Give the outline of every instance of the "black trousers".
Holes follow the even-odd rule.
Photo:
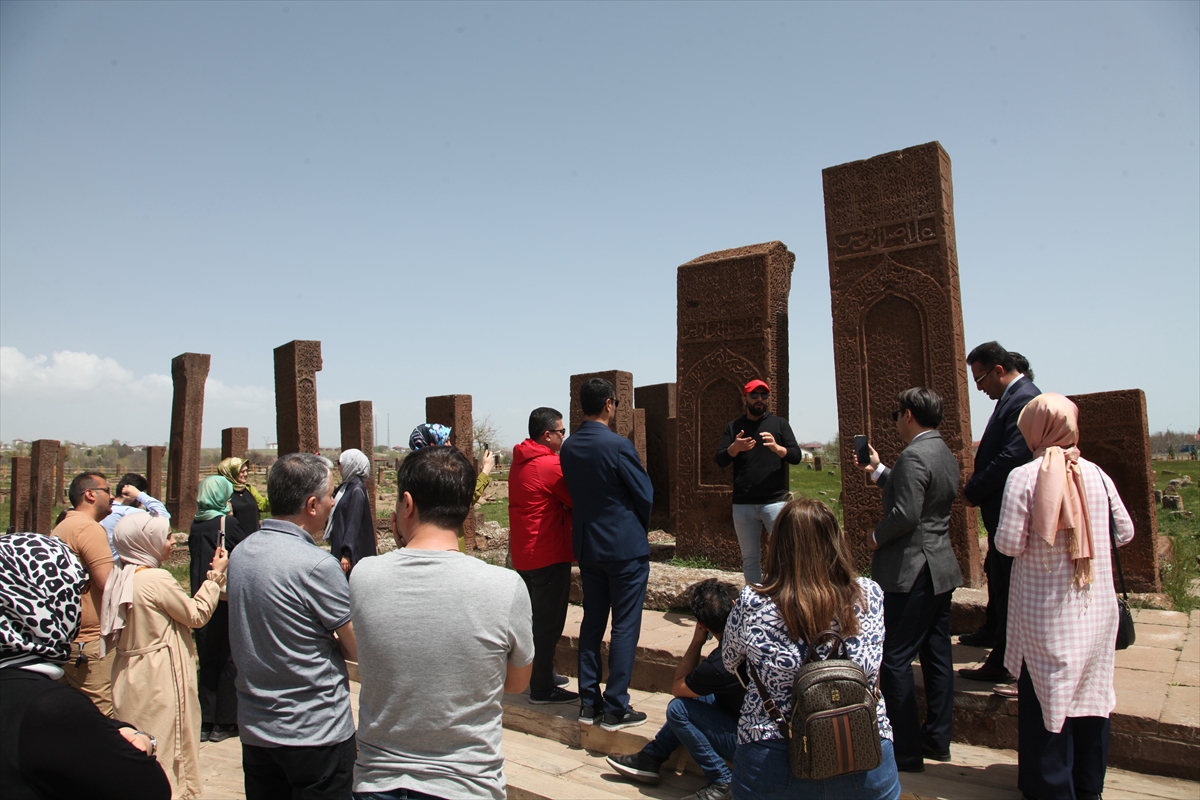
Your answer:
[[[244,778],[247,800],[350,800],[352,795],[353,768],[356,757],[356,739],[353,735],[342,743],[322,746],[306,746],[260,747],[242,744]]]
[[[198,660],[198,687],[202,724],[206,726],[216,725],[232,725],[237,723],[236,668],[232,659],[229,638],[229,611],[227,602],[220,600],[208,624],[195,631]]]
[[[1003,667],[1006,650],[1006,639],[1011,573],[1014,561],[1013,557],[1000,553],[995,546],[995,530],[988,530],[988,552],[985,558],[985,571],[988,583],[988,601],[986,609],[986,627],[991,631],[995,644],[986,661],[987,666]]]
[[[1060,733],[1052,733],[1045,728],[1042,709],[1027,668],[1023,663],[1018,683],[1019,761],[1018,774],[1018,788],[1026,795],[1037,800],[1072,800],[1102,793],[1105,779],[1110,737],[1110,719],[1106,717],[1066,717]]]
[[[554,658],[565,624],[571,584],[571,562],[564,562],[532,570],[518,571],[527,586],[532,608],[532,626],[535,650],[530,686],[530,697],[544,698],[554,690]]]
[[[895,758],[898,764],[922,763],[922,744],[927,742],[940,752],[947,752],[951,742],[953,701],[953,664],[949,631],[952,591],[934,595],[930,568],[925,564],[908,593],[884,592],[885,635],[880,676],[880,685],[893,729]],[[920,655],[927,706],[926,722],[921,726],[915,691],[912,661]]]

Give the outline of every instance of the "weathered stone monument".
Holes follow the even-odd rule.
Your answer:
[[[1111,478],[1134,524],[1135,536],[1131,543],[1121,548],[1119,553],[1127,589],[1134,592],[1160,592],[1157,519],[1145,394],[1141,389],[1073,395],[1069,398],[1079,407],[1079,448],[1083,457],[1099,465]]]
[[[168,474],[165,504],[170,514],[173,529],[188,531],[196,512],[205,384],[210,366],[211,356],[207,354],[183,353],[172,360],[173,397],[168,456]]]
[[[930,143],[823,170],[823,178],[831,291],[844,521],[859,569],[870,563],[869,533],[882,516],[881,491],[854,464],[853,437],[867,434],[885,464],[893,464],[903,448],[891,416],[898,391],[917,386],[931,387],[943,398],[945,418],[938,430],[958,460],[964,481],[973,467],[972,444],[949,157],[937,142]],[[953,508],[950,535],[967,586],[978,586],[981,576],[975,509],[965,507],[960,495]]]
[[[432,424],[440,424],[451,428],[449,444],[455,447],[474,463],[473,416],[471,394],[426,397],[426,422]],[[475,546],[475,515],[472,513],[467,516],[463,529],[466,549],[469,553]]]
[[[777,241],[711,253],[680,266],[677,273],[677,413],[676,546],[680,557],[704,555],[727,569],[740,569],[742,561],[732,523],[732,470],[718,467],[714,456],[725,426],[743,413],[742,388],[751,379],[765,380],[771,388],[771,411],[787,418],[789,407],[788,370],[788,298],[795,255]]]
[[[29,494],[31,486],[31,460],[29,456],[13,456],[11,460],[12,467],[10,501],[10,518],[9,525],[14,531],[31,532],[31,524],[29,500]]]
[[[146,475],[149,486],[149,494],[156,499],[162,497],[162,488],[163,482],[162,465],[166,447],[162,446],[147,446],[145,450],[147,458]]]
[[[374,421],[372,401],[356,401],[340,405],[340,420],[341,450],[358,449],[373,461],[374,441]],[[370,470],[364,481],[370,503],[372,519],[376,519],[376,477],[375,470]]]
[[[654,505],[652,510],[650,524],[652,529],[675,530],[672,481],[674,446],[669,441],[668,420],[676,416],[676,386],[673,382],[634,388],[634,403],[638,410],[645,412],[646,465],[654,490]]]
[[[221,460],[234,457],[245,459],[249,446],[249,439],[248,428],[240,427],[232,427],[221,430]]]
[[[316,453],[319,449],[316,382],[315,374],[322,369],[321,345],[319,341],[295,340],[274,349],[275,394],[276,398],[278,456],[299,452]]]
[[[61,443],[56,440],[35,440],[32,444],[30,462],[30,489],[29,494],[30,524],[33,533],[50,534],[53,527],[54,516],[53,509],[55,501],[54,491],[55,473]]]
[[[640,415],[635,403],[632,373],[618,370],[572,375],[570,379],[570,391],[569,432],[574,434],[582,424],[584,417],[579,396],[579,390],[584,382],[593,378],[600,378],[611,382],[615,389],[617,404],[616,412],[608,427],[615,432],[633,442],[644,467],[647,463],[645,423],[644,410]]]
[[[58,452],[55,476],[55,503],[67,503],[65,492],[65,476],[66,462],[68,454],[68,449],[66,445],[61,445]]]

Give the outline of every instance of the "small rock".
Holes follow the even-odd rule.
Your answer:
[[[836,475],[836,472],[833,470],[829,470],[828,473],[830,475]]]
[[[1177,472],[1169,470],[1164,469],[1160,472],[1165,475],[1174,475],[1178,474]]]
[[[1180,480],[1180,486],[1189,486],[1193,484],[1192,476],[1188,475],[1184,475]]]
[[[825,491],[818,491],[819,495],[823,496],[827,496],[828,493]]]
[[[1179,479],[1173,479],[1168,482],[1167,486],[1173,488],[1177,488],[1181,485],[1182,481]]]
[[[1164,510],[1184,511],[1182,497],[1175,495],[1165,494],[1162,499],[1162,506]]]
[[[1163,491],[1161,490],[1155,489],[1154,492],[1155,501],[1156,505],[1162,505]]]

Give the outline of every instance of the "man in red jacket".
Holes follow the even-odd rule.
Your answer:
[[[566,434],[561,413],[552,408],[539,407],[529,417],[529,438],[514,447],[509,478],[510,549],[513,565],[525,582],[531,599],[535,653],[530,684],[530,702],[540,704],[576,702],[579,695],[555,685],[554,654],[565,624],[574,556],[572,538],[572,503],[562,472],[558,454]]]

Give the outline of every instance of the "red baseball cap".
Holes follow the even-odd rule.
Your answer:
[[[770,389],[767,383],[761,380],[755,379],[747,383],[744,388],[744,394],[748,394],[752,391],[760,388],[769,392]]]

